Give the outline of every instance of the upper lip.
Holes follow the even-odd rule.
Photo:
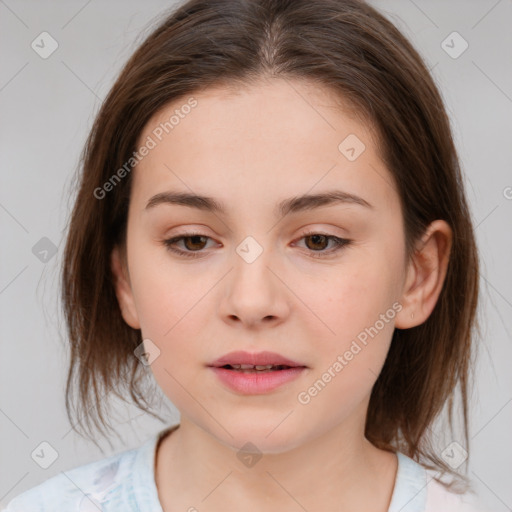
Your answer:
[[[224,355],[207,366],[220,367],[227,365],[241,364],[254,365],[283,365],[293,367],[303,367],[307,366],[300,363],[273,352],[266,351],[255,353],[251,353],[243,351],[235,351]]]

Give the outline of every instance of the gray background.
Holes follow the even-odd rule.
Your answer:
[[[62,233],[68,219],[71,186],[79,154],[98,108],[122,66],[160,14],[174,4],[168,1],[79,1],[28,1],[0,0],[0,43],[2,63],[0,69],[1,155],[0,220],[2,243],[0,276],[1,340],[0,377],[0,505],[5,505],[12,497],[62,471],[141,444],[164,425],[134,408],[118,404],[116,424],[125,442],[114,442],[114,450],[102,442],[103,452],[73,432],[65,413],[64,392],[67,356],[63,349],[65,328],[59,313],[57,280],[64,241]],[[488,510],[504,511],[512,508],[512,449],[510,438],[512,419],[512,347],[512,257],[511,223],[512,217],[512,0],[449,1],[386,0],[372,2],[409,37],[429,64],[446,102],[466,177],[467,190],[483,264],[480,315],[483,330],[471,418],[471,452],[468,473]],[[58,50],[44,60],[30,47],[33,40],[45,30],[59,43]],[[30,455],[43,440],[51,444],[59,458],[47,469],[40,468]],[[469,48],[456,59],[449,56],[441,43],[455,30],[468,42]],[[56,254],[45,262],[33,250],[44,236],[56,246]],[[173,424],[180,418],[171,407],[165,417]],[[457,39],[453,49],[461,48]]]

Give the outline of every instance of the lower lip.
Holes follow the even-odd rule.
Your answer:
[[[262,394],[270,392],[282,385],[299,377],[307,367],[294,367],[282,370],[256,373],[247,373],[216,367],[211,367],[221,381],[231,389],[242,394]]]

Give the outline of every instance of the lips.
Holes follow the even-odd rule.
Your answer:
[[[228,353],[207,366],[209,367],[224,386],[233,392],[243,395],[261,395],[274,392],[292,385],[291,383],[309,371],[307,366],[299,362],[290,359],[273,352],[266,352],[252,353],[241,351]]]
[[[226,354],[207,366],[243,372],[263,372],[284,370],[292,368],[306,368],[307,366],[299,362],[290,359],[276,353],[267,351],[256,353],[251,353],[243,351],[237,351]]]

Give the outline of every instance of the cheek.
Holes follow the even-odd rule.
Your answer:
[[[322,335],[310,336],[318,348],[316,362],[304,388],[299,391],[303,394],[297,396],[297,401],[304,413],[328,418],[335,424],[342,421],[364,402],[369,395],[386,359],[392,336],[396,311],[393,307],[393,300],[386,278],[378,268],[362,265],[362,269],[353,269],[345,276],[331,281],[327,294],[316,296],[317,302],[311,308],[319,311],[322,321],[330,328],[322,327]],[[309,320],[307,330],[311,333],[318,332],[318,319]]]
[[[341,396],[355,388],[359,390],[358,395],[369,392],[385,361],[394,329],[394,320],[400,305],[397,300],[397,288],[396,283],[399,270],[392,258],[376,258],[377,251],[358,254],[358,258],[339,268],[322,290],[313,287],[308,291],[304,288],[302,293],[311,298],[311,309],[318,312],[321,322],[310,314],[307,329],[312,334],[314,325],[320,326],[322,334],[316,337],[321,348],[312,380],[319,378],[323,381],[329,380],[330,375],[323,375],[329,371],[336,376],[329,385],[331,392]]]
[[[319,315],[326,325],[332,331],[333,339],[342,340],[351,339],[378,321],[381,315],[386,315],[396,298],[396,287],[393,269],[389,265],[383,264],[379,265],[374,261],[359,258],[352,266],[342,267],[334,273],[325,288],[307,291],[303,292],[313,300],[312,309],[319,311]]]
[[[159,356],[151,363],[151,370],[158,385],[179,410],[190,408],[190,395],[185,391],[197,388],[204,376],[203,360],[205,355],[199,342],[205,339],[205,297],[211,284],[186,278],[176,272],[161,268],[148,266],[134,281],[134,291],[137,298],[137,306],[143,339],[149,338],[160,350]]]
[[[215,279],[194,279],[192,265],[185,272],[183,266],[173,265],[168,258],[161,256],[161,250],[153,250],[134,252],[131,261],[133,270],[131,274],[133,291],[143,339],[149,339],[160,349],[160,356],[151,365],[152,372],[163,389],[178,402],[181,388],[179,383],[188,388],[197,378],[205,360],[204,341],[212,338],[207,331],[209,326],[205,318],[211,318],[213,313],[209,308],[208,293],[215,283]]]
[[[177,332],[187,327],[192,327],[198,324],[190,320],[204,308],[204,298],[211,286],[206,281],[195,278],[191,266],[185,268],[179,265],[173,265],[171,259],[162,247],[151,247],[147,248],[134,248],[131,254],[130,271],[133,292],[142,332],[144,336],[164,341],[171,337],[175,337]]]

